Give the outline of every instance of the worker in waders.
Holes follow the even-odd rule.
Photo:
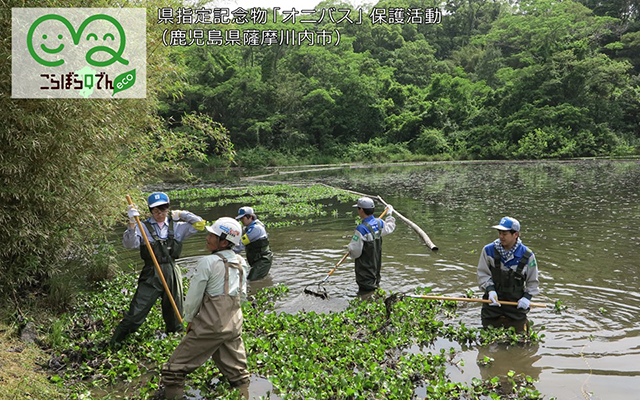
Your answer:
[[[236,219],[240,221],[244,227],[241,242],[238,246],[234,247],[236,254],[246,249],[246,257],[250,267],[250,271],[247,280],[252,281],[261,279],[267,276],[272,265],[273,255],[269,245],[268,235],[265,226],[257,217],[254,212],[253,208],[246,206],[239,209]]]
[[[514,327],[518,333],[527,331],[527,317],[531,298],[539,293],[538,269],[535,256],[532,251],[523,244],[520,238],[520,222],[512,217],[503,217],[498,225],[491,227],[498,230],[499,238],[484,247],[480,256],[477,272],[480,289],[485,291],[483,298],[492,302],[483,304],[481,315],[483,327]],[[518,302],[517,306],[499,304],[499,300]]]
[[[200,217],[190,212],[182,210],[169,211],[170,203],[169,198],[164,192],[151,193],[148,199],[148,206],[152,216],[143,221],[143,226],[152,248],[177,307],[182,314],[183,296],[182,274],[174,261],[180,256],[183,241],[200,230],[204,230],[205,221]],[[144,265],[138,280],[138,286],[130,304],[129,309],[120,323],[116,328],[111,340],[111,345],[115,345],[122,341],[131,333],[136,331],[144,322],[148,313],[156,302],[158,298],[162,298],[162,313],[167,333],[171,332],[182,331],[183,327],[178,318],[165,291],[161,279],[158,275],[149,251],[135,222],[135,217],[140,215],[135,206],[130,205],[128,210],[129,222],[128,227],[123,236],[123,244],[125,248],[132,249],[139,248]]]
[[[390,205],[387,206],[387,217],[384,221],[373,216],[375,205],[373,200],[368,197],[361,197],[353,207],[356,207],[359,215],[362,221],[357,227],[348,248],[350,257],[355,260],[355,270],[356,280],[359,290],[357,295],[366,296],[375,290],[379,287],[381,276],[382,252],[382,237],[394,231],[396,226],[395,219],[392,215],[394,208]]]
[[[185,303],[185,314],[184,319],[187,323],[187,333],[162,369],[162,379],[166,399],[182,398],[184,391],[184,383],[186,376],[202,365],[211,357],[232,388],[237,388],[245,399],[249,396],[249,376],[245,349],[242,337],[243,314],[241,308],[241,297],[246,296],[246,276],[248,268],[244,259],[231,250],[235,245],[239,245],[242,231],[239,223],[232,218],[222,217],[207,227],[206,247],[212,254],[201,258],[191,279]]]

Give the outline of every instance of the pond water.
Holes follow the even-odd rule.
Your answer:
[[[544,326],[545,340],[535,347],[501,346],[464,349],[446,340],[434,346],[447,349],[453,347],[460,351],[457,365],[449,370],[453,381],[470,382],[473,377],[486,378],[512,370],[537,378],[536,388],[548,398],[637,400],[640,387],[640,230],[640,161],[592,161],[566,162],[476,163],[438,163],[409,166],[354,168],[277,176],[277,180],[295,183],[323,182],[332,186],[381,196],[405,216],[421,227],[440,249],[433,253],[410,228],[398,219],[396,232],[384,239],[383,247],[382,290],[406,293],[417,287],[430,287],[433,294],[462,297],[470,289],[480,296],[476,280],[476,268],[481,247],[497,238],[492,228],[505,214],[520,219],[522,241],[534,250],[539,263],[541,294],[532,301],[553,305],[558,299],[569,308],[558,315],[550,309],[532,309],[528,318],[538,326]],[[349,204],[329,204],[337,213],[304,225],[269,230],[274,259],[270,277],[251,284],[251,291],[281,283],[291,287],[289,297],[278,307],[282,311],[295,312],[302,309],[339,310],[355,297],[356,287],[352,262],[348,259],[324,284],[331,297],[327,300],[314,300],[303,294],[304,287],[322,280],[344,253],[355,228],[356,215]],[[480,327],[480,304],[459,302],[458,316],[444,322]],[[181,264],[189,269],[205,253],[203,234],[187,240]],[[192,210],[209,220],[222,216],[234,216],[237,204],[218,209]],[[139,264],[137,252],[121,250],[123,263]],[[489,367],[480,367],[477,362],[487,356],[496,359]],[[123,228],[114,233],[114,242],[118,241]]]

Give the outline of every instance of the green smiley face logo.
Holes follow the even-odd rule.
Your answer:
[[[121,24],[114,18],[108,15],[102,14],[93,15],[84,20],[77,31],[65,17],[55,14],[49,14],[39,17],[31,26],[27,35],[27,47],[33,59],[40,64],[49,67],[56,67],[64,64],[64,59],[46,60],[39,55],[34,46],[34,35],[38,26],[47,21],[57,21],[63,24],[70,36],[74,45],[78,45],[86,28],[91,24],[94,29],[98,29],[96,22],[105,21],[102,26],[109,26],[108,32],[99,35],[93,31],[86,34],[85,40],[89,42],[95,41],[96,45],[86,53],[85,58],[90,65],[97,67],[105,67],[117,62],[127,66],[130,62],[122,57],[126,43],[125,33]],[[50,35],[45,32],[41,37],[43,41],[38,48],[48,55],[57,55],[65,49],[65,35],[61,33]],[[105,53],[110,57],[105,60],[95,59],[95,54]],[[119,42],[116,50],[106,44],[115,45],[118,38]],[[102,44],[98,45],[100,39],[102,39]]]
[[[60,42],[59,46],[53,49],[49,49],[44,42],[41,46],[41,47],[43,51],[49,54],[54,54],[58,53],[63,50],[65,44],[61,43]],[[64,35],[60,34],[59,34],[57,38],[62,42],[63,36]],[[46,41],[48,38],[46,34],[44,34],[43,37],[43,41]]]

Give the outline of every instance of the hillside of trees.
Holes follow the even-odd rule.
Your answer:
[[[464,0],[451,1],[385,0],[373,6],[390,14],[393,9],[437,9],[442,13],[440,23],[399,23],[395,20],[372,23],[372,6],[362,8],[362,24],[332,21],[326,16],[318,24],[278,23],[209,25],[205,29],[218,29],[224,33],[232,29],[340,31],[340,45],[210,45],[172,46],[172,61],[183,68],[182,80],[177,80],[172,92],[161,100],[160,115],[175,122],[173,129],[179,130],[183,114],[202,113],[226,127],[241,161],[270,158],[274,152],[304,159],[377,161],[421,155],[444,159],[529,159],[638,154],[640,131],[640,29],[638,1]],[[347,4],[330,0],[319,3],[314,9],[354,9]],[[175,25],[168,29],[195,29],[199,26]],[[354,21],[359,13],[355,8],[349,17]]]

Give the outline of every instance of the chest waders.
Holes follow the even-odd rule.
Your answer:
[[[153,261],[146,245],[140,245],[140,255],[145,263],[138,280],[138,286],[130,304],[129,309],[125,314],[123,319],[114,332],[111,342],[116,343],[122,341],[131,333],[136,331],[144,322],[146,317],[158,298],[162,298],[162,311],[166,332],[174,332],[183,330],[183,326],[177,317],[156,270]],[[181,315],[183,314],[183,290],[181,273],[174,260],[179,258],[182,248],[182,243],[174,239],[173,222],[169,226],[169,233],[167,239],[160,239],[152,224],[145,220],[144,224],[154,241],[150,244],[173,297],[177,308]]]
[[[270,249],[268,238],[263,238],[245,245],[247,261],[251,267],[247,280],[252,281],[264,278],[269,272],[272,265],[273,255]]]
[[[162,367],[162,379],[165,386],[165,393],[167,398],[182,398],[184,387],[184,382],[186,375],[194,371],[211,357],[222,373],[229,381],[231,386],[248,391],[249,375],[247,367],[246,351],[241,337],[243,320],[240,299],[244,276],[242,267],[236,263],[232,263],[222,256],[215,254],[225,263],[224,294],[212,296],[205,292],[200,309],[191,323],[191,329],[182,340],[168,361]],[[229,295],[229,268],[237,269],[239,281],[238,293],[234,296]]]
[[[359,292],[369,292],[378,288],[381,276],[381,265],[382,241],[381,228],[376,233],[368,223],[363,222],[363,224],[371,233],[373,237],[373,241],[363,241],[363,248],[361,256],[355,259],[355,265],[356,281],[359,288]]]
[[[529,258],[533,254],[531,250],[527,248],[517,265],[515,269],[509,268],[509,271],[503,271],[501,267],[501,258],[500,254],[496,248],[494,248],[494,266],[490,267],[495,289],[498,295],[498,300],[512,301],[516,302],[523,297],[525,290],[526,276],[522,272],[528,263]],[[522,309],[512,305],[503,305],[499,307],[483,304],[481,314],[482,318],[497,318],[501,316],[505,316],[513,320],[521,320],[526,318],[526,314],[530,311],[527,309]],[[486,292],[483,298],[487,299],[488,295]]]

